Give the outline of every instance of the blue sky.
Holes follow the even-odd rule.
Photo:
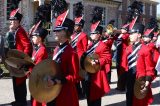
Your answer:
[[[157,14],[160,14],[160,4],[159,4],[158,3],[157,10]],[[156,0],[159,2],[160,3],[160,1],[160,0]]]

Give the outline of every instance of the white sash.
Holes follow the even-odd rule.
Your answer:
[[[58,51],[53,57],[52,60],[55,60],[58,64],[59,60],[58,57],[62,52],[63,54],[64,50],[68,45],[65,46]],[[57,61],[57,59],[58,59],[58,60]]]

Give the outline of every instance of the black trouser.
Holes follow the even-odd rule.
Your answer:
[[[117,88],[120,90],[125,90],[127,77],[127,72],[122,73],[121,75],[119,75],[117,84]],[[116,70],[119,71],[121,70]]]
[[[94,101],[90,101],[89,98],[90,93],[89,95],[90,91],[90,82],[89,81],[85,81],[85,86],[84,87],[86,94],[87,98],[87,102],[88,106],[101,106],[101,98],[98,99]]]
[[[107,74],[107,78],[109,83],[111,83],[111,67],[110,70]]]
[[[88,98],[87,101],[88,106],[101,106],[101,98],[98,99],[94,101],[88,101]]]
[[[81,81],[80,82],[75,84],[78,95],[79,99],[81,99],[85,97],[84,87],[83,89],[84,83],[86,81],[83,80]]]
[[[129,71],[127,75],[127,86],[126,99],[126,105],[128,106],[132,106],[133,102],[134,91],[134,87],[135,79],[136,74],[130,71]]]
[[[14,93],[15,101],[21,103],[26,103],[27,89],[26,84],[26,80],[22,83],[18,85],[16,83],[16,78],[14,77],[12,77],[13,85],[13,89]]]

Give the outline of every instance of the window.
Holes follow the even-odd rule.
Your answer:
[[[152,4],[150,4],[150,15],[152,15]]]

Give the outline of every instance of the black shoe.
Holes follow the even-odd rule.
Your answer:
[[[84,94],[80,94],[79,97],[80,100],[85,99],[85,95]]]

